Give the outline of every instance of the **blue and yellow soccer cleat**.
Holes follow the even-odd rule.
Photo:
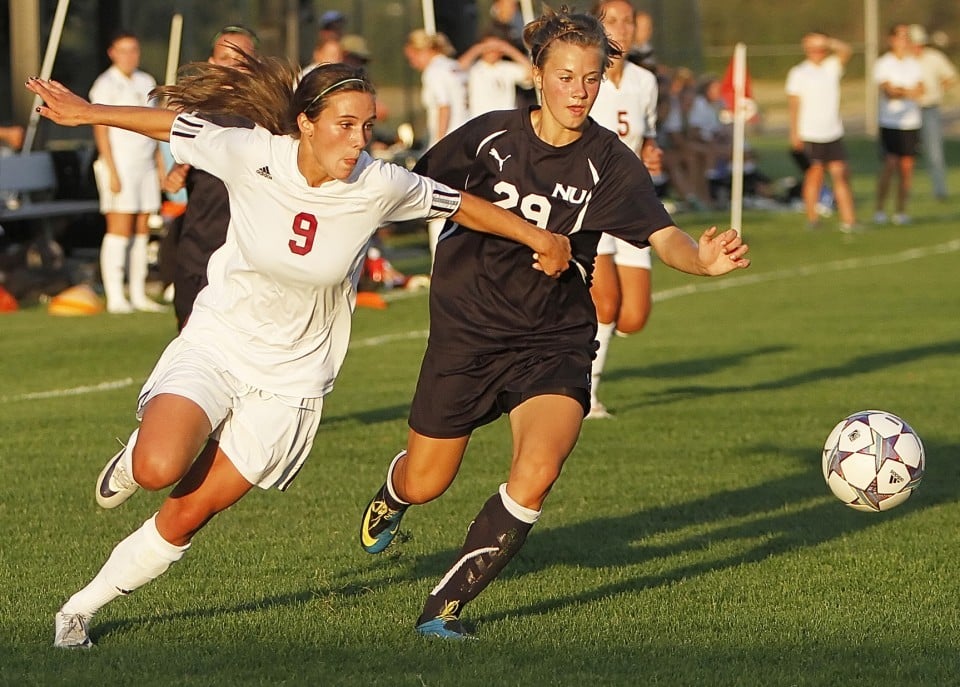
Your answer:
[[[456,613],[459,607],[459,601],[452,601],[447,604],[438,616],[417,625],[415,629],[418,634],[424,637],[458,640],[477,640],[476,636],[466,630]]]
[[[381,552],[388,547],[395,537],[402,517],[406,510],[407,506],[392,510],[383,498],[383,488],[381,488],[367,506],[362,519],[360,534],[361,546],[367,553],[376,554]]]

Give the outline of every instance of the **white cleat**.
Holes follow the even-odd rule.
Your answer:
[[[124,447],[109,460],[98,477],[95,492],[96,500],[99,506],[105,509],[111,509],[123,504],[140,487],[126,471],[120,461],[122,455],[126,447]]]
[[[90,648],[94,646],[89,636],[88,627],[89,618],[81,614],[68,614],[59,611],[55,617],[55,637],[53,647],[70,649],[81,648]]]
[[[612,419],[614,416],[607,410],[603,404],[598,402],[599,403],[592,404],[590,410],[587,414],[584,419]]]
[[[147,299],[142,301],[137,301],[131,304],[133,309],[139,312],[162,313],[169,312],[169,308],[152,300]]]

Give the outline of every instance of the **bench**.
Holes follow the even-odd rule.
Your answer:
[[[0,157],[0,227],[9,222],[36,220],[45,221],[53,218],[76,217],[84,214],[99,213],[99,201],[95,199],[70,199],[56,197],[59,188],[56,165],[50,151],[39,151]]]

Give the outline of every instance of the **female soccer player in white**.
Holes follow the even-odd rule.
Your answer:
[[[651,309],[651,259],[649,247],[638,247],[610,234],[603,234],[598,245],[591,292],[597,310],[598,328],[597,338],[598,346],[591,370],[591,408],[586,418],[606,418],[612,417],[598,397],[598,390],[610,343],[615,331],[625,335],[638,332],[646,325]],[[652,176],[660,172],[662,153],[656,142],[658,83],[652,72],[636,65],[621,55],[611,58],[590,115],[597,123],[617,133],[621,140],[642,159]],[[600,20],[610,40],[625,50],[634,43],[636,12],[628,0],[602,0],[595,5],[593,12]]]
[[[408,505],[425,503],[440,496],[455,479],[472,431],[508,413],[513,437],[513,452],[508,479],[489,499],[469,526],[462,550],[429,595],[415,626],[420,635],[457,639],[467,636],[459,614],[502,570],[522,546],[575,443],[590,402],[590,366],[596,339],[596,314],[589,289],[598,240],[604,230],[639,247],[652,245],[665,264],[689,274],[717,275],[748,266],[747,247],[734,230],[708,229],[697,242],[676,226],[656,196],[650,177],[640,158],[611,132],[588,119],[609,57],[620,55],[595,16],[550,10],[524,29],[543,107],[488,113],[472,120],[424,154],[415,169],[442,182],[465,184],[468,189],[546,228],[569,234],[576,267],[555,280],[536,281],[521,268],[526,256],[507,240],[471,233],[448,221],[437,247],[436,270],[430,293],[430,335],[410,413],[407,446],[388,466],[386,483],[376,492],[362,515],[360,543],[368,553],[380,553],[390,544]]]
[[[369,238],[384,221],[438,216],[524,242],[535,254],[535,267],[556,277],[566,268],[570,257],[568,239],[530,225],[507,211],[396,166],[372,159],[365,151],[376,115],[373,85],[358,71],[344,65],[323,65],[308,73],[293,92],[296,65],[247,56],[241,70],[198,63],[195,74],[157,91],[176,110],[91,105],[56,82],[31,79],[26,86],[45,101],[39,113],[65,125],[96,124],[120,127],[169,142],[175,159],[215,173],[226,183],[232,217],[225,244],[210,258],[209,284],[198,296],[193,313],[179,337],[167,347],[140,393],[138,412],[141,422],[124,449],[108,462],[97,482],[97,501],[107,509],[121,504],[140,486],[154,490],[176,485],[155,515],[117,546],[95,578],[67,601],[56,615],[56,647],[89,647],[88,620],[101,606],[157,577],[183,556],[195,534],[216,514],[234,504],[253,487],[287,489],[310,452],[320,419],[323,396],[330,391],[346,353],[359,273]],[[230,111],[245,116],[260,126],[223,128],[198,115]]]

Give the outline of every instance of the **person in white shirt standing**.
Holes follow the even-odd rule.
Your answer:
[[[591,369],[591,409],[585,418],[592,419],[612,417],[599,398],[598,390],[610,343],[615,331],[624,335],[639,332],[646,325],[651,309],[651,260],[649,247],[640,248],[604,232],[598,244],[591,293],[597,311],[598,327],[598,348]],[[638,155],[652,175],[659,174],[662,162],[662,152],[656,142],[658,83],[652,72],[629,61],[624,53],[612,58],[610,66],[606,69],[590,116],[600,125],[617,133],[621,141]],[[627,0],[601,0],[594,8],[593,14],[599,17],[608,36],[625,50],[633,44],[636,23],[634,6]]]
[[[457,61],[453,59],[454,48],[443,33],[429,34],[422,28],[411,32],[404,47],[404,53],[410,66],[422,73],[421,79],[422,83],[421,98],[425,110],[428,135],[426,148],[431,147],[445,136],[468,120],[466,86],[466,74],[461,70]],[[442,219],[428,222],[428,238],[431,256],[435,254],[436,246],[443,223]]]
[[[166,169],[156,141],[140,134],[117,128],[95,125],[93,131],[98,157],[93,166],[100,202],[101,213],[105,216],[106,228],[100,251],[100,268],[108,312],[122,314],[136,310],[158,312],[167,309],[147,297],[145,288],[148,274],[149,215],[159,210],[161,196],[160,185]],[[108,105],[145,106],[149,104],[149,93],[157,84],[152,76],[140,70],[140,44],[137,36],[128,31],[120,31],[112,37],[107,52],[112,65],[95,80],[89,92],[91,102]],[[124,292],[125,270],[129,287],[129,301]]]
[[[922,115],[921,142],[925,162],[930,174],[935,198],[941,201],[947,200],[946,164],[944,156],[943,125],[940,107],[945,91],[958,82],[958,71],[941,51],[928,45],[929,41],[926,30],[920,24],[912,24],[909,28],[913,54],[920,64],[923,78],[924,92],[919,100]]]
[[[331,391],[347,350],[359,276],[369,240],[381,223],[447,216],[460,225],[492,233],[534,253],[529,264],[555,279],[569,266],[570,240],[528,223],[509,211],[392,164],[374,159],[366,152],[376,119],[374,88],[362,71],[342,64],[320,65],[306,74],[294,90],[298,65],[246,55],[236,69],[194,62],[194,73],[156,91],[172,108],[123,108],[90,104],[56,82],[30,78],[26,88],[43,99],[39,112],[59,124],[116,126],[170,143],[174,159],[214,173],[225,183],[230,200],[231,217],[225,243],[210,259],[207,286],[201,291],[183,331],[167,347],[141,390],[137,412],[140,424],[127,443],[105,466],[96,483],[96,502],[106,509],[119,506],[141,487],[152,491],[174,486],[157,513],[118,545],[92,581],[68,599],[55,616],[55,647],[89,648],[88,620],[105,604],[150,582],[183,557],[197,531],[255,487],[286,490],[312,450],[325,395]],[[249,119],[249,124],[231,127],[218,126],[202,113],[227,112]]]
[[[907,24],[896,24],[889,30],[888,39],[890,50],[877,60],[874,70],[874,80],[879,88],[879,116],[880,138],[883,161],[878,180],[874,223],[885,224],[888,220],[885,206],[891,180],[895,172],[898,176],[898,185],[893,222],[899,225],[908,224],[910,219],[906,212],[906,206],[910,193],[922,120],[919,100],[924,94],[923,73],[919,62],[911,54]]]
[[[516,109],[517,105],[517,87],[530,88],[532,84],[532,65],[525,54],[506,41],[489,32],[478,42],[465,51],[458,59],[459,67],[468,74],[468,84],[467,97],[469,118],[473,118],[490,111]]]
[[[801,43],[806,59],[789,70],[785,86],[790,114],[790,145],[793,150],[804,153],[810,164],[804,174],[802,193],[809,227],[816,226],[819,221],[818,204],[826,170],[830,173],[842,231],[852,231],[856,224],[854,200],[849,180],[848,158],[843,139],[844,129],[840,113],[840,84],[844,69],[853,52],[849,44],[818,32],[810,32],[803,37]]]

